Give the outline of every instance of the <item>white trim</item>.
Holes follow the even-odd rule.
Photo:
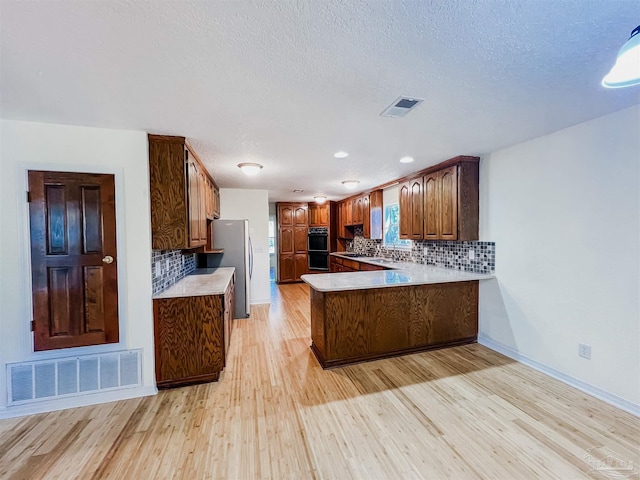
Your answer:
[[[532,368],[607,403],[638,417],[640,417],[640,405],[630,401],[557,370],[520,353],[513,349],[482,334],[478,335],[478,343],[486,347]]]
[[[146,386],[148,387],[128,388],[74,397],[69,397],[34,403],[0,408],[0,419],[3,419],[49,412],[66,409],[124,400],[154,395],[158,394],[155,386]]]
[[[22,350],[27,356],[19,361],[27,361],[51,359],[71,356],[113,352],[127,349],[126,335],[127,327],[127,297],[128,289],[126,271],[127,260],[126,255],[124,177],[124,171],[122,167],[115,167],[98,165],[58,164],[30,162],[19,162],[16,169],[18,190],[17,201],[18,220],[20,241],[18,254],[22,272],[20,280],[23,294],[22,303],[24,323],[23,330],[23,346]],[[34,351],[34,341],[29,322],[33,319],[30,241],[29,208],[26,196],[28,189],[28,170],[54,171],[105,174],[114,174],[116,209],[116,231],[118,298],[119,342],[110,344],[82,347],[78,347],[38,352]],[[26,192],[20,195],[20,191]]]
[[[270,298],[266,298],[262,299],[259,299],[251,300],[250,305],[254,305],[269,304],[271,303]]]

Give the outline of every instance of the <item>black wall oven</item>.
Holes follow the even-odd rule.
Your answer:
[[[314,270],[329,271],[329,257],[328,234],[328,228],[324,227],[313,227],[308,229],[308,254],[309,270]]]

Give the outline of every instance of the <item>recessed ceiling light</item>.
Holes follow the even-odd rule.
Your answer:
[[[326,196],[314,196],[314,198],[315,202],[319,204],[323,204],[326,202],[327,198]]]
[[[347,152],[343,151],[339,151],[334,154],[335,159],[336,158],[345,158],[349,156],[349,155]]]
[[[242,171],[244,173],[249,176],[253,176],[257,174],[264,167],[260,164],[256,163],[241,163],[237,165]]]
[[[402,157],[400,160],[401,163],[410,163],[414,161],[414,158],[409,156],[404,156],[406,157]]]
[[[360,182],[357,180],[346,180],[341,182],[347,189],[352,189],[357,187],[357,186]]]
[[[302,193],[305,191],[302,189],[295,189],[294,188],[293,193]]]

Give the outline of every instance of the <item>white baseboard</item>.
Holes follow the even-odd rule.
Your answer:
[[[271,304],[270,298],[266,298],[264,299],[260,299],[252,300],[250,303],[250,305]]]
[[[511,348],[484,335],[480,334],[477,341],[482,345],[530,367],[571,386],[598,399],[638,417],[640,417],[640,405],[630,401],[585,382],[541,363],[525,355],[523,355]]]
[[[34,403],[5,407],[0,407],[0,419],[10,418],[49,412],[66,409],[86,406],[141,397],[156,395],[157,391],[156,386],[150,386],[146,387],[128,388],[73,397],[68,397],[50,400],[46,400]]]

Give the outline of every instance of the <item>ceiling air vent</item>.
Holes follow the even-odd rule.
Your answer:
[[[381,116],[386,117],[403,117],[417,106],[425,100],[421,99],[401,96],[395,100],[392,104],[381,113]]]

